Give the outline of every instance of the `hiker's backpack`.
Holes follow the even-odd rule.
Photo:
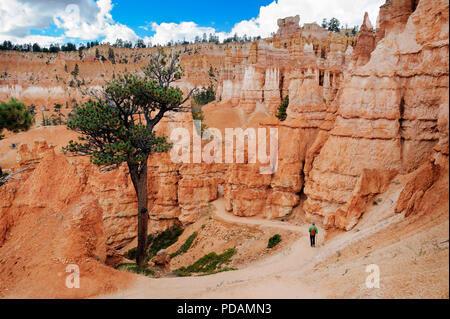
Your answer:
[[[316,228],[314,227],[312,227],[310,231],[310,235],[313,236],[315,236],[316,232]]]

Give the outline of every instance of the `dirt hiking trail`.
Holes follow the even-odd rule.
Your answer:
[[[145,277],[139,277],[130,289],[102,297],[107,298],[275,298],[322,298],[326,296],[305,285],[299,275],[299,270],[305,266],[321,247],[311,248],[307,234],[307,228],[286,224],[282,222],[251,218],[237,217],[226,212],[224,206],[224,199],[222,198],[212,203],[215,207],[214,218],[232,223],[256,226],[263,228],[272,228],[282,229],[304,233],[305,235],[292,244],[289,248],[267,258],[235,271],[224,272],[208,276],[153,279]],[[321,228],[318,235],[322,233]]]
[[[302,227],[278,221],[271,221],[266,219],[239,217],[226,213],[224,205],[224,198],[213,201],[215,208],[213,218],[231,223],[256,226],[260,228],[282,229],[297,232],[304,234],[288,248],[275,254],[239,269],[240,270],[218,273],[210,276],[166,278],[156,279],[140,276],[129,289],[110,295],[101,296],[101,298],[242,298],[290,298],[295,299],[300,298],[325,298],[330,293],[322,288],[320,289],[315,285],[307,285],[303,279],[313,270],[315,264],[335,252],[336,245],[322,245],[325,232],[320,226],[316,248],[311,248],[306,224]],[[340,240],[336,244],[347,245],[349,240]]]

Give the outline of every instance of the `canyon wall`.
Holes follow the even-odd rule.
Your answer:
[[[448,166],[448,1],[422,1],[391,0],[381,7],[376,31],[366,14],[357,37],[348,37],[325,30],[316,24],[299,25],[299,16],[278,20],[279,30],[272,38],[246,43],[217,45],[213,44],[196,44],[175,48],[182,51],[181,60],[186,75],[176,84],[186,91],[191,87],[209,85],[208,73],[211,66],[217,70],[217,100],[203,108],[208,127],[218,127],[222,134],[227,127],[278,128],[278,158],[276,172],[271,175],[259,174],[262,163],[249,161],[247,148],[244,164],[199,163],[185,164],[172,162],[169,154],[156,154],[149,161],[149,179],[150,232],[158,232],[175,223],[190,224],[207,210],[210,202],[224,195],[227,210],[238,216],[258,216],[274,219],[291,214],[294,208],[301,205],[309,219],[323,221],[325,226],[351,230],[376,195],[384,192],[396,175],[413,173],[421,166],[419,177]],[[157,49],[114,49],[117,55],[115,64],[95,58],[95,48],[85,52],[82,59],[75,53],[47,54],[0,52],[0,73],[7,74],[0,79],[0,101],[13,96],[41,107],[51,108],[53,103],[70,103],[83,100],[82,90],[97,87],[124,71],[137,72],[148,62],[148,55]],[[136,236],[137,204],[131,181],[124,167],[108,173],[101,173],[85,159],[61,154],[60,148],[54,150],[41,142],[19,146],[17,168],[22,168],[32,161],[37,168],[28,172],[25,178],[35,178],[41,164],[56,158],[67,167],[68,180],[78,180],[76,193],[94,193],[102,210],[107,246],[121,248]],[[22,207],[30,210],[41,205],[50,208],[52,204],[24,198],[20,183],[12,183],[2,190],[1,216],[9,216]],[[173,114],[158,125],[158,132],[170,135],[172,128],[183,127],[189,129],[192,142],[195,132],[191,114]],[[398,205],[399,213],[412,205],[420,195],[408,187]],[[281,122],[274,116],[281,101],[287,94],[290,99],[286,121]],[[80,71],[77,79],[85,83],[78,88],[68,86],[75,63],[79,64]],[[14,217],[3,217],[0,227],[0,241],[14,224]],[[99,47],[101,55],[107,56],[108,47]],[[420,187],[426,189],[435,179],[431,178]],[[57,194],[63,200],[71,194]],[[60,134],[68,134],[61,127]]]
[[[353,68],[343,82],[337,103],[338,107],[335,124],[320,152],[314,160],[305,185],[306,202],[304,208],[310,214],[318,214],[323,216],[326,225],[350,229],[356,224],[359,217],[365,210],[365,205],[375,194],[383,192],[383,188],[396,173],[405,174],[417,169],[421,163],[432,155],[434,146],[445,143],[448,130],[438,124],[443,109],[448,107],[448,57],[448,1],[420,1],[414,12],[409,9],[410,16],[406,18],[403,10],[411,1],[394,0],[381,8],[379,20],[384,21],[393,16],[399,17],[386,26],[386,35],[380,39],[367,64]],[[362,191],[360,184],[374,183],[370,190]]]

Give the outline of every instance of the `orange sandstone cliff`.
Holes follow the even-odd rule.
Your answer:
[[[223,195],[227,210],[237,216],[258,216],[270,219],[284,218],[301,205],[308,220],[320,221],[327,228],[352,230],[377,195],[384,193],[400,177],[405,181],[391,212],[408,216],[426,207],[435,183],[448,174],[449,148],[449,32],[448,0],[391,0],[382,6],[375,30],[366,13],[360,33],[355,37],[347,37],[327,31],[314,24],[299,27],[299,16],[278,20],[279,31],[271,38],[240,44],[193,44],[178,48],[186,75],[176,84],[186,91],[194,86],[207,86],[210,65],[217,70],[217,100],[203,108],[206,124],[219,129],[243,127],[277,128],[279,145],[277,169],[273,175],[260,175],[258,164],[174,164],[167,154],[153,155],[149,163],[149,231],[156,233],[176,223],[189,224],[195,222],[212,201]],[[56,239],[69,233],[74,235],[65,240],[67,247],[76,247],[74,258],[84,258],[87,267],[102,267],[108,251],[124,247],[136,237],[137,204],[132,184],[125,167],[103,174],[86,159],[62,154],[61,147],[76,135],[62,127],[40,127],[39,121],[31,131],[13,135],[0,142],[0,166],[16,170],[32,163],[32,168],[24,173],[22,181],[12,181],[0,188],[0,269],[13,269],[13,257],[7,259],[5,253],[14,254],[15,236],[24,218],[37,225],[36,231],[30,230],[26,236],[49,236],[38,231],[40,225],[51,225]],[[83,102],[83,90],[99,87],[122,72],[139,72],[155,49],[115,49],[116,64],[95,57],[95,48],[91,48],[80,58],[77,53],[44,54],[34,53],[0,52],[0,101],[13,97],[37,105],[38,117],[57,103],[67,105],[66,114],[74,104]],[[169,134],[172,128],[182,126],[191,130],[193,124],[191,114],[180,114],[161,121],[158,132]],[[274,116],[281,101],[287,94],[290,99],[286,121],[280,122]],[[47,247],[48,258],[65,258],[64,249]],[[77,78],[70,74],[77,63],[80,71]],[[8,280],[21,283],[15,272]],[[101,55],[107,56],[107,47],[99,46]],[[10,148],[11,143],[18,143],[18,149]],[[448,198],[444,206],[448,211]]]

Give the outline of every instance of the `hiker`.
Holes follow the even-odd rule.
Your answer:
[[[310,237],[311,247],[315,247],[315,237],[318,232],[318,230],[316,226],[315,227],[315,222],[313,222],[311,227],[309,229]]]

